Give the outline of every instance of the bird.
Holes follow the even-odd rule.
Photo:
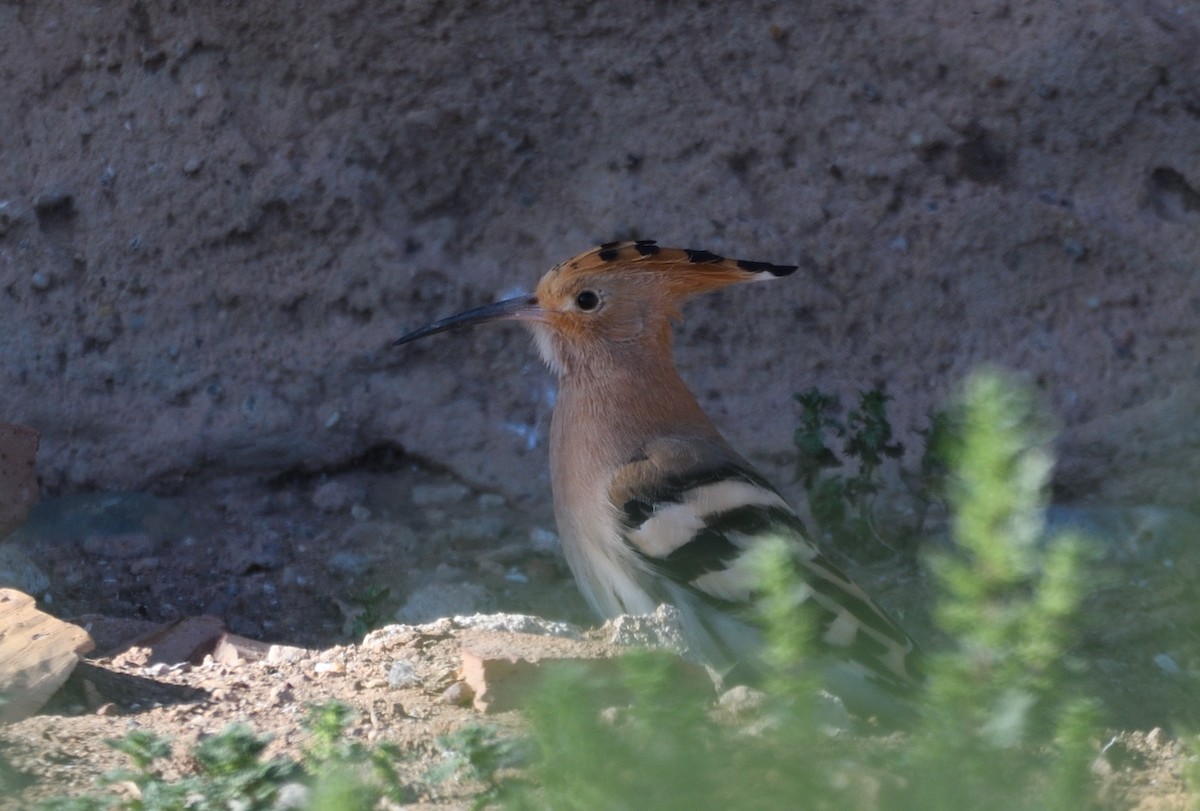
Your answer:
[[[554,512],[566,561],[586,601],[602,618],[651,613],[664,603],[677,608],[688,647],[724,683],[754,683],[763,675],[762,636],[753,607],[759,593],[749,559],[765,538],[784,538],[803,583],[803,602],[815,618],[814,638],[829,687],[852,713],[874,717],[894,716],[919,680],[919,647],[900,625],[818,547],[799,516],[771,483],[731,446],[702,409],[674,366],[671,345],[672,324],[682,320],[681,305],[695,296],[743,282],[769,281],[793,275],[798,266],[727,258],[706,250],[663,247],[654,240],[607,242],[554,266],[541,278],[534,291],[437,320],[395,340],[396,346],[477,324],[514,320],[530,328],[541,357],[557,377],[558,389],[550,429],[549,455]]]

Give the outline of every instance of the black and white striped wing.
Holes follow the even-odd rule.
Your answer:
[[[858,664],[876,678],[900,687],[913,684],[912,657],[916,646],[903,630],[809,540],[801,520],[778,493],[742,460],[723,448],[722,461],[701,463],[694,452],[694,440],[687,444],[661,439],[617,475],[611,495],[623,522],[623,541],[660,581],[658,599],[678,605],[700,654],[716,667],[746,666],[758,643],[750,607],[756,597],[756,583],[745,553],[767,537],[783,537],[792,544],[796,566],[808,588],[807,599],[818,621],[817,640],[830,656]]]

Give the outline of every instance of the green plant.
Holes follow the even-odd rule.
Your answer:
[[[868,541],[893,551],[907,550],[922,528],[929,504],[937,498],[939,466],[933,449],[946,430],[947,419],[935,414],[926,433],[926,451],[917,474],[901,477],[910,488],[914,519],[905,525],[891,520],[887,532],[881,532],[876,522],[876,498],[883,486],[884,462],[902,459],[905,447],[895,440],[886,405],[892,398],[881,388],[860,392],[856,406],[842,420],[839,398],[814,388],[794,396],[800,407],[800,423],[792,436],[797,453],[795,471],[806,492],[809,508],[821,531],[843,548],[848,545],[869,548]],[[853,473],[832,472],[852,465]],[[840,455],[830,446],[840,444]]]
[[[480,808],[509,796],[513,788],[521,784],[519,778],[504,772],[525,764],[528,759],[528,746],[524,740],[500,733],[495,727],[476,723],[468,723],[448,734],[439,736],[436,743],[443,756],[442,762],[430,769],[423,777],[423,782],[432,787],[450,781],[468,780],[483,784],[472,807]]]
[[[122,738],[105,741],[130,759],[132,768],[114,770],[100,779],[100,788],[105,789],[127,782],[137,788],[134,797],[125,791],[51,800],[39,806],[45,811],[268,811],[286,802],[288,808],[309,808],[324,811],[356,811],[373,808],[383,796],[400,802],[408,797],[393,767],[399,755],[397,748],[385,745],[369,750],[360,743],[343,740],[354,711],[344,705],[335,703],[311,706],[305,724],[313,736],[301,760],[285,757],[264,758],[269,739],[255,734],[246,726],[236,724],[196,745],[191,752],[195,772],[175,782],[166,780],[157,764],[171,755],[170,743],[153,732],[136,729]]]
[[[1191,755],[1185,768],[1184,775],[1185,782],[1191,794],[1191,806],[1194,811],[1200,811],[1200,735],[1192,734],[1187,741],[1187,750]]]
[[[1035,800],[1047,808],[1086,807],[1087,765],[1095,750],[1091,742],[1098,707],[1092,702],[1072,694],[1066,687],[1064,652],[1084,590],[1083,546],[1076,537],[1046,538],[1043,515],[1047,484],[1053,464],[1049,443],[1052,433],[1029,393],[998,373],[982,373],[969,379],[957,418],[961,427],[947,488],[954,517],[955,548],[929,558],[939,591],[934,618],[955,644],[929,657],[922,708],[923,724],[904,760],[904,770],[913,776],[909,801],[921,808],[1006,808],[1031,806]]]
[[[351,637],[359,638],[379,627],[387,614],[385,606],[391,595],[390,588],[371,584],[348,597],[348,603],[357,608],[347,619],[347,629]]]

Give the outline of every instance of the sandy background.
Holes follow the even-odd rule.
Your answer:
[[[731,290],[691,306],[677,342],[682,371],[732,440],[785,486],[796,414],[790,395],[813,385],[845,394],[886,381],[899,427],[916,427],[970,369],[987,360],[1021,371],[1042,390],[1064,423],[1059,484],[1062,499],[1200,505],[1200,50],[1200,7],[1156,2],[895,2],[887,4],[490,2],[38,2],[0,2],[0,419],[42,431],[41,472],[48,492],[175,486],[194,477],[337,468],[388,445],[447,467],[474,485],[531,503],[547,500],[544,457],[553,383],[518,327],[493,328],[396,350],[390,340],[427,320],[531,286],[547,267],[602,240],[637,237],[803,267],[778,285]]]

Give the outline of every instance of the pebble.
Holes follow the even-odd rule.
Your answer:
[[[405,659],[396,659],[390,666],[387,677],[388,684],[393,688],[399,688],[416,686],[420,684],[420,680],[412,663]]]
[[[55,185],[47,188],[36,195],[33,201],[34,209],[40,214],[62,207],[72,206],[72,194],[63,187]]]
[[[1183,673],[1182,669],[1173,657],[1165,653],[1160,653],[1153,657],[1154,663],[1166,674],[1172,676],[1177,676]]]
[[[31,281],[31,285],[34,290],[41,292],[48,290],[51,286],[52,282],[51,278],[45,273],[41,271],[36,271],[32,274]]]
[[[298,661],[306,657],[309,653],[305,649],[294,646],[275,644],[270,646],[266,657],[266,661],[271,664],[286,662],[293,662]]]
[[[535,551],[542,553],[556,553],[561,551],[561,546],[560,541],[556,533],[550,530],[540,527],[534,527],[530,532],[530,541]]]
[[[756,713],[762,708],[766,697],[764,693],[744,685],[738,685],[722,693],[718,701],[719,706],[724,710],[735,716],[743,716]]]
[[[633,616],[624,614],[605,623],[604,629],[608,631],[610,644],[625,646],[652,648],[663,648],[682,653],[688,649],[683,630],[681,614],[676,607],[664,604],[659,606],[653,614]]]
[[[191,157],[186,160],[183,166],[183,172],[188,175],[193,175],[200,171],[203,165],[203,161],[197,157]]]
[[[474,701],[474,692],[470,686],[463,682],[455,682],[448,687],[441,695],[442,702],[453,706],[468,706]]]

